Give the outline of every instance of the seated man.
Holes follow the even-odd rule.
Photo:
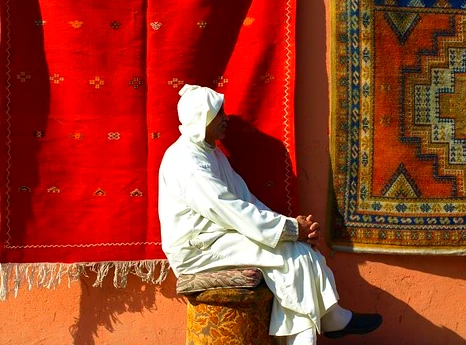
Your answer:
[[[159,212],[162,236],[162,247],[176,276],[234,267],[258,267],[263,273],[265,282],[274,295],[269,334],[277,336],[286,336],[286,344],[307,345],[316,343],[316,331],[332,338],[338,338],[348,334],[364,334],[374,330],[383,322],[379,314],[357,314],[338,306],[338,296],[333,275],[326,264],[325,259],[316,248],[319,237],[319,226],[310,215],[291,218],[272,211],[252,194],[241,177],[233,170],[224,154],[216,145],[216,141],[224,138],[228,120],[223,108],[224,96],[208,88],[190,85],[185,85],[179,93],[181,97],[178,104],[181,136],[166,152],[162,161],[159,174]]]

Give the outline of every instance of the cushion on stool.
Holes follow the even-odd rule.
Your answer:
[[[217,289],[232,288],[253,288],[259,285],[263,278],[262,273],[258,268],[234,268],[232,269],[226,269],[219,271],[213,271],[194,274],[181,274],[178,278],[176,286],[176,290],[178,294],[190,294],[202,291]]]

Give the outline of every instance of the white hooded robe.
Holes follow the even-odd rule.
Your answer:
[[[306,243],[280,240],[286,225],[298,226],[296,220],[272,211],[252,194],[241,177],[233,170],[220,148],[213,148],[204,141],[206,121],[204,116],[193,117],[194,121],[204,121],[203,126],[194,126],[190,123],[189,128],[204,128],[204,133],[182,130],[187,118],[180,115],[182,136],[165,153],[159,171],[159,216],[161,224],[162,247],[176,276],[234,267],[258,267],[263,272],[265,282],[275,296],[269,330],[269,334],[281,336],[295,334],[313,327],[320,333],[320,319],[332,305],[338,302],[338,296],[333,275],[321,254]]]

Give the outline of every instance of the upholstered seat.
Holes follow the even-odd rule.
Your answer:
[[[188,300],[187,311],[187,332],[186,345],[209,345],[218,344],[241,345],[271,345],[273,337],[269,336],[268,331],[272,306],[273,295],[264,283],[261,271],[256,268],[240,268],[190,275],[180,276],[177,285],[177,293],[186,295]]]
[[[226,269],[218,271],[203,272],[201,273],[180,275],[178,278],[176,288],[178,294],[191,294],[197,292],[215,289],[230,288],[252,288],[258,286],[263,279],[262,272],[257,268],[235,268],[231,269]]]

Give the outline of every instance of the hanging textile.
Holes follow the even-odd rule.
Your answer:
[[[333,47],[333,81],[332,138],[331,145],[334,200],[330,240],[334,249],[380,253],[466,255],[466,186],[465,182],[466,160],[466,135],[464,121],[464,95],[466,91],[464,80],[466,61],[466,12],[463,1],[449,0],[390,1],[386,0],[334,2],[333,17],[334,42]]]
[[[234,166],[244,177],[256,194],[277,211],[292,214],[295,203],[294,185],[295,181],[293,112],[295,0],[254,1],[250,0],[199,1],[122,0],[107,2],[88,2],[39,0],[5,1],[1,5],[1,56],[3,68],[1,98],[1,176],[0,273],[4,291],[10,274],[24,275],[27,279],[41,271],[42,285],[54,285],[64,273],[76,277],[88,266],[98,273],[98,281],[102,280],[109,268],[115,266],[116,285],[124,285],[126,275],[130,272],[140,275],[145,281],[160,282],[166,274],[167,268],[162,250],[157,212],[157,172],[163,153],[179,134],[176,107],[179,89],[186,83],[207,86],[225,94],[225,109],[231,116],[228,138],[223,144]]]

